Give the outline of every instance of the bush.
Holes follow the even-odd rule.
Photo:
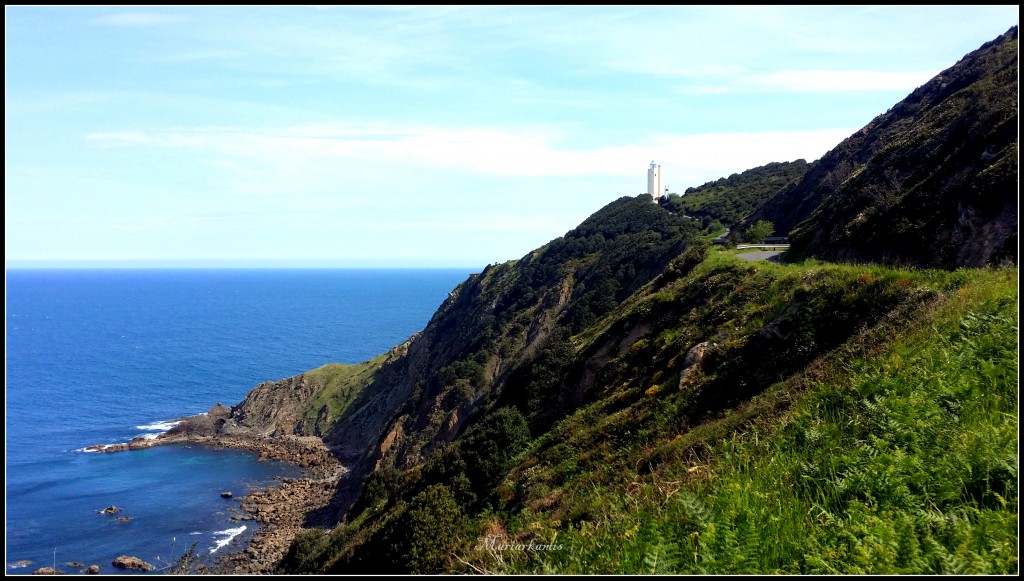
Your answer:
[[[288,574],[316,572],[318,562],[322,562],[321,556],[328,545],[328,536],[325,530],[319,529],[303,530],[294,538],[288,551],[280,563],[278,569],[280,573]]]
[[[510,462],[520,450],[524,449],[531,439],[527,422],[519,410],[513,407],[503,407],[490,414],[471,428],[460,442],[467,468],[466,472],[471,478],[475,488],[482,497],[502,478],[509,468]]]
[[[407,533],[403,544],[407,544],[406,563],[409,571],[415,573],[434,573],[442,571],[458,543],[458,538],[463,522],[463,515],[450,489],[446,486],[438,484],[429,487],[412,500],[404,523]]]

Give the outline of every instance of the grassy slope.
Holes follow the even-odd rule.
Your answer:
[[[497,508],[472,520],[464,534],[460,558],[483,570],[503,572],[630,573],[659,572],[702,573],[888,573],[1012,573],[1017,571],[1017,353],[1016,270],[906,271],[869,266],[737,264],[724,254],[715,254],[686,278],[642,300],[628,302],[616,316],[627,318],[683,298],[701,285],[720,283],[705,312],[692,313],[639,342],[618,362],[623,372],[606,376],[614,385],[532,444],[497,492]],[[706,393],[723,390],[722,375],[731,381],[729,359],[744,356],[743,344],[793,304],[793,296],[829,296],[824,311],[884,295],[923,299],[892,310],[805,368],[748,399],[708,398]],[[672,364],[639,367],[636,361],[663,361],[666,353],[700,339],[687,325],[717,320],[722,355],[714,369],[680,391]],[[509,541],[562,544],[563,551],[475,551],[476,537],[503,533]],[[695,404],[726,403],[701,421]],[[453,569],[466,570],[456,559]]]
[[[328,364],[303,374],[308,378],[316,382],[322,387],[305,405],[300,416],[304,421],[316,422],[321,410],[326,407],[327,411],[326,419],[321,419],[320,424],[327,425],[332,424],[355,399],[363,389],[371,383],[373,375],[389,357],[386,353],[367,361],[356,364]]]

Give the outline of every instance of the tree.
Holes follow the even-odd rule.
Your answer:
[[[771,221],[763,220],[759,220],[747,229],[744,235],[744,241],[748,243],[759,244],[763,244],[766,238],[774,233],[775,228],[773,223]]]

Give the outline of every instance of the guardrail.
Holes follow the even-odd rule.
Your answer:
[[[790,244],[742,244],[736,246],[736,249],[749,249],[753,248],[764,249],[788,249],[790,246]]]

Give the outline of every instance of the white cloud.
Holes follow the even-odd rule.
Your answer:
[[[490,127],[460,128],[417,126],[358,125],[337,123],[278,129],[249,130],[230,128],[171,129],[145,132],[107,132],[88,135],[89,142],[99,146],[155,146],[196,149],[234,160],[257,163],[261,173],[274,170],[308,175],[331,170],[339,160],[369,165],[386,164],[394,168],[442,170],[449,172],[521,177],[591,176],[633,176],[653,158],[680,175],[707,176],[719,171],[731,173],[773,161],[786,161],[798,158],[815,160],[855,130],[847,128],[806,131],[774,131],[652,136],[641,144],[611,145],[593,149],[562,148],[563,133],[543,128],[514,129]],[[219,164],[226,169],[233,164],[220,160]]]
[[[120,26],[124,27],[143,26],[148,26],[174,23],[181,21],[180,17],[171,15],[154,13],[118,13],[99,17],[92,19],[93,23],[110,26]]]

